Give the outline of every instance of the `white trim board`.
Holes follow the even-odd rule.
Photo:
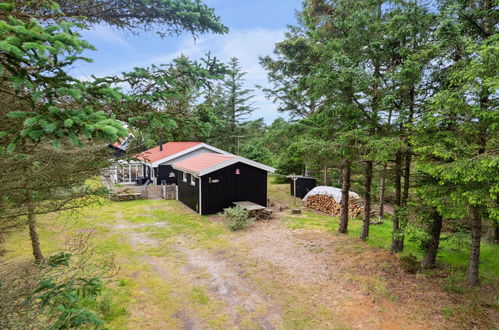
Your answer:
[[[202,181],[201,177],[198,177],[199,185],[199,199],[198,203],[199,209],[199,214],[202,215]]]
[[[205,148],[217,153],[225,155],[233,155],[230,153],[212,146],[205,143],[202,143],[197,145],[177,153],[172,155],[156,161],[150,164],[153,167],[157,167],[161,164],[168,161],[172,160],[181,156],[197,150],[201,148]]]
[[[235,156],[235,157],[228,159],[225,161],[200,171],[194,174],[200,177],[218,170],[239,162],[258,168],[271,173],[275,173],[275,169],[266,165],[248,159],[240,156]],[[186,169],[185,169],[174,164],[171,164],[173,168],[184,172],[193,173]]]

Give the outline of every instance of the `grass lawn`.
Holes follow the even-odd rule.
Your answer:
[[[465,280],[468,269],[470,240],[468,236],[442,234],[440,249],[437,259],[437,263],[444,267],[456,277],[460,280]],[[332,232],[338,231],[339,218],[329,216],[303,207],[301,216],[289,216],[281,219],[289,226],[294,229],[303,228],[323,229]],[[490,243],[484,240],[481,245],[480,258],[480,274],[482,279],[485,284],[497,284],[499,268],[499,245]],[[391,241],[392,223],[388,218],[382,224],[370,226],[369,238],[367,244],[389,250],[391,245]],[[415,241],[411,240],[410,232],[404,243],[404,250],[400,255],[414,255],[421,259],[423,258],[423,253]],[[272,195],[277,196],[282,200],[286,200],[292,205],[292,197],[288,196],[287,185],[270,185]],[[359,237],[362,227],[362,219],[350,219],[348,235],[354,238]]]
[[[233,329],[323,329],[366,328],[402,328],[455,327],[456,323],[465,326],[476,324],[486,327],[492,325],[497,318],[497,302],[477,321],[468,302],[471,297],[482,292],[466,288],[460,284],[467,268],[467,253],[456,248],[448,241],[444,242],[439,260],[445,273],[450,269],[456,274],[441,281],[432,280],[431,275],[408,275],[399,269],[397,257],[383,250],[390,242],[390,222],[372,227],[368,245],[356,239],[362,223],[358,220],[350,220],[349,236],[335,234],[338,219],[304,209],[301,215],[291,215],[287,210],[281,213],[278,220],[255,223],[249,230],[230,232],[219,217],[202,217],[175,201],[143,201],[118,202],[105,201],[102,205],[83,209],[77,214],[50,215],[40,219],[40,234],[43,252],[48,256],[62,250],[67,239],[78,235],[91,233],[98,254],[115,254],[119,269],[116,276],[107,280],[107,289],[97,308],[110,329],[179,329],[186,328]],[[497,290],[498,246],[483,244],[481,272],[487,289]],[[7,253],[6,258],[24,260],[32,258],[27,230],[11,234],[6,243]],[[271,201],[281,205],[290,205],[292,201],[287,185],[270,185]],[[408,240],[405,252],[420,256],[416,245]]]

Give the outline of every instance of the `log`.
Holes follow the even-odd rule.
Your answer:
[[[305,206],[331,215],[339,217],[341,212],[341,208],[340,203],[337,203],[333,197],[326,195],[313,195],[306,198],[305,202]],[[352,200],[349,200],[349,217],[352,218],[363,216],[364,211],[363,204],[361,199],[356,199]]]

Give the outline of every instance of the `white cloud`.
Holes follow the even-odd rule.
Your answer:
[[[199,59],[209,52],[225,63],[232,57],[238,57],[243,71],[247,72],[246,79],[246,88],[254,89],[255,95],[253,102],[255,109],[252,119],[264,117],[267,123],[279,116],[276,105],[264,98],[263,93],[256,89],[255,85],[267,86],[266,71],[258,64],[258,57],[272,54],[276,42],[281,41],[284,37],[284,30],[272,30],[259,28],[244,30],[232,30],[228,35],[211,35],[203,36],[196,40],[190,35],[184,36],[174,51],[161,56],[146,56],[142,61],[130,63],[130,65],[110,66],[94,74],[98,76],[111,75],[130,70],[134,67],[144,67],[153,64],[168,64],[182,53],[192,59]],[[113,30],[104,26],[100,26],[92,31],[92,38],[100,38],[107,42],[134,47]],[[86,75],[80,70],[79,74]]]
[[[255,89],[254,105],[256,109],[253,118],[263,117],[269,122],[278,117],[277,106],[270,101],[264,98],[262,93],[254,87],[257,85],[267,86],[266,72],[258,62],[258,57],[272,54],[275,43],[283,39],[284,35],[284,30],[270,30],[259,28],[241,31],[233,30],[228,35],[213,35],[194,40],[190,37],[186,37],[176,51],[170,54],[163,56],[149,59],[146,64],[156,64],[167,63],[177,56],[183,54],[191,58],[199,58],[208,52],[215,56],[220,60],[226,62],[232,57],[237,57],[243,70],[247,72],[246,79],[246,87]]]
[[[110,44],[118,45],[124,47],[131,48],[132,46],[121,36],[119,32],[106,25],[95,25],[91,29],[82,31],[82,36],[83,34],[84,39],[91,40],[101,40],[106,42]]]

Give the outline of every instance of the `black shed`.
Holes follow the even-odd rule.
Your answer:
[[[296,197],[300,198],[304,198],[307,193],[311,190],[316,187],[316,178],[310,177],[301,176],[297,178],[296,183]],[[290,185],[290,192],[293,197],[294,195],[294,184],[293,180],[291,180]]]
[[[226,208],[234,206],[232,202],[243,201],[249,201],[267,207],[267,172],[274,172],[273,168],[257,162],[238,156],[206,153],[172,164],[173,168],[177,170],[178,184],[178,199],[190,208],[203,215],[215,214]]]

